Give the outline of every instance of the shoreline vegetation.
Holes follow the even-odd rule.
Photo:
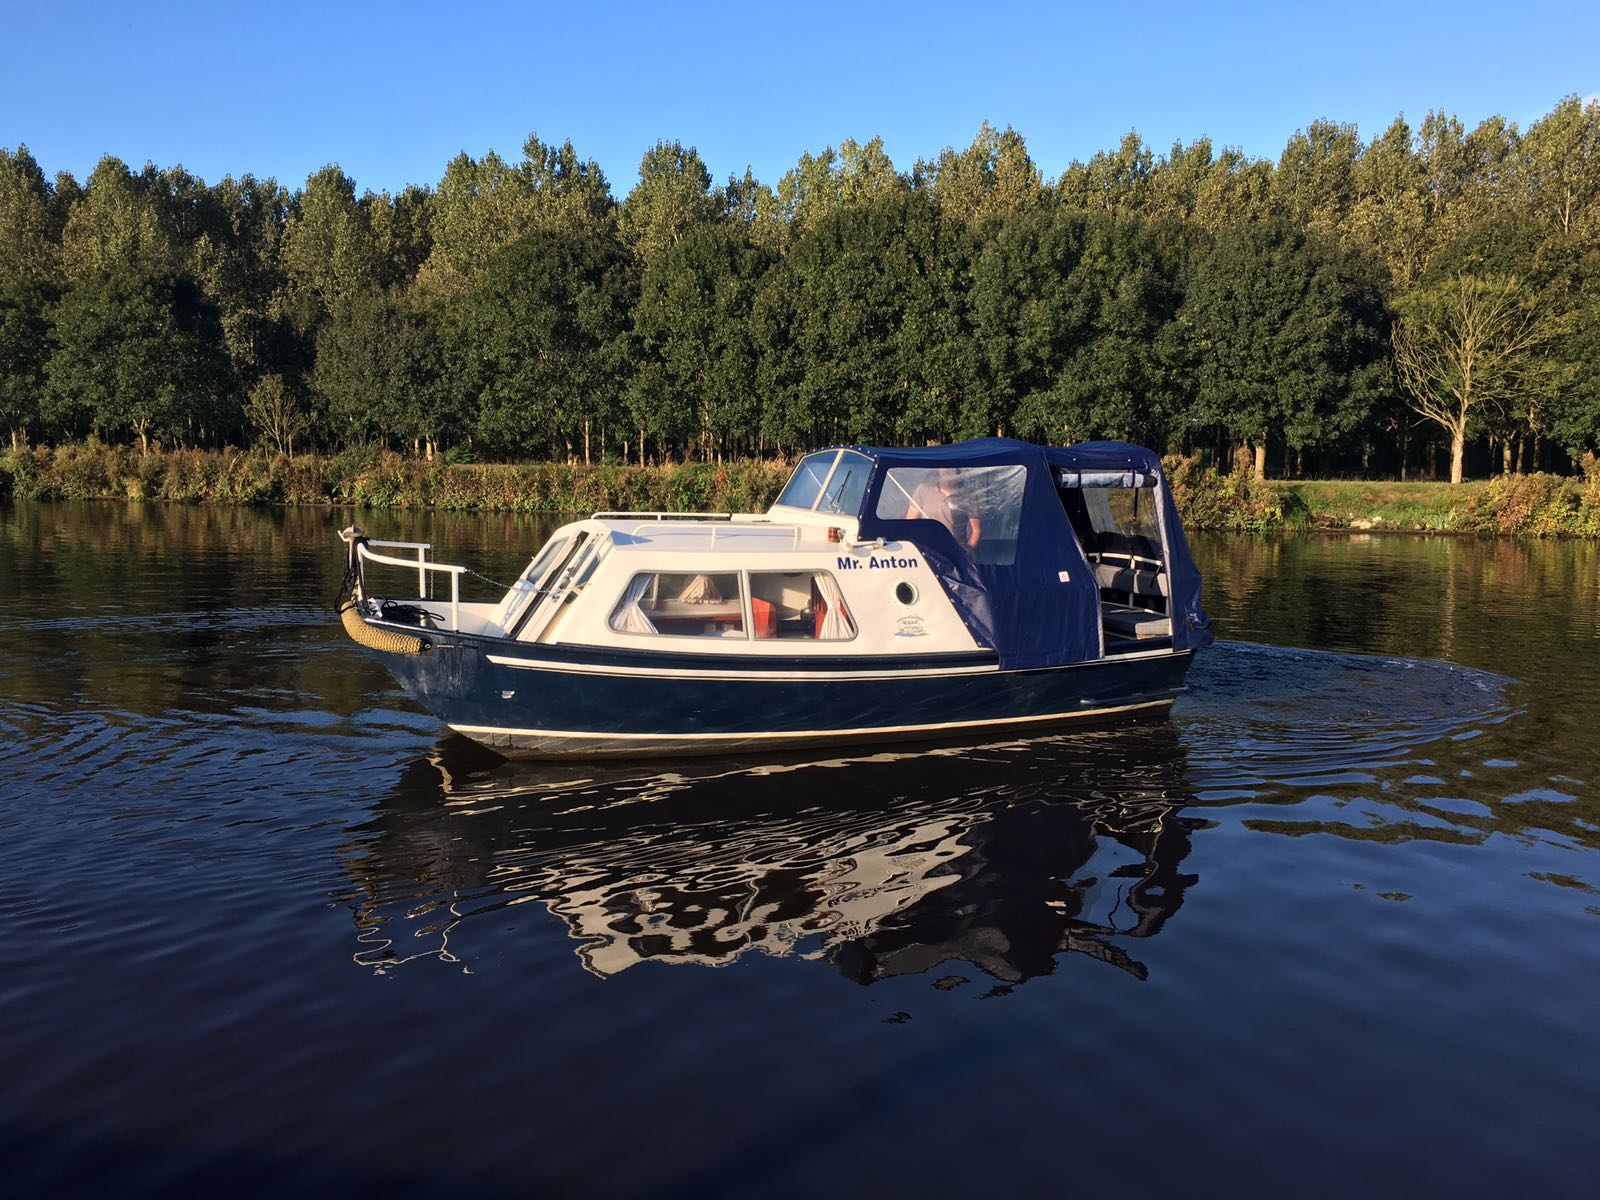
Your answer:
[[[499,512],[683,511],[716,512],[763,511],[772,503],[792,469],[787,462],[755,460],[651,466],[550,463],[490,464],[412,458],[368,448],[331,455],[179,449],[142,453],[136,449],[90,441],[53,448],[25,448],[0,454],[0,498],[33,501],[94,500]],[[1585,478],[1539,473],[1505,475],[1468,483],[1368,481],[1257,481],[1246,470],[1223,474],[1192,459],[1169,457],[1165,464],[1185,526],[1190,530],[1268,532],[1316,529],[1600,538],[1600,468],[1592,466]]]

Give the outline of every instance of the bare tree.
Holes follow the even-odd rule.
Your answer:
[[[310,427],[311,418],[297,392],[287,386],[281,375],[267,375],[252,388],[245,406],[245,416],[259,432],[279,453],[292,454],[295,439],[303,436]]]
[[[1562,320],[1549,314],[1537,295],[1514,276],[1461,273],[1404,297],[1393,333],[1394,360],[1399,382],[1413,410],[1442,427],[1451,438],[1451,483],[1461,483],[1467,435],[1530,389],[1541,366],[1539,350],[1559,332]]]

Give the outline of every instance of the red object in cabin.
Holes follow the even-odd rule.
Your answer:
[[[756,638],[775,638],[777,634],[777,616],[775,606],[771,603],[758,597],[752,597],[751,602],[752,616]]]

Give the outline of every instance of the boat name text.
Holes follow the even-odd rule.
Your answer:
[[[913,569],[920,565],[916,558],[899,556],[874,556],[868,557],[865,563],[855,557],[837,556],[837,569],[841,571],[865,569]]]

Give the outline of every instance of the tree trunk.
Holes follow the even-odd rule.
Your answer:
[[[590,444],[591,432],[591,418],[586,416],[583,421],[583,444],[584,466],[591,466],[591,448]]]
[[[1253,477],[1255,481],[1264,481],[1266,477],[1266,444],[1264,439],[1254,445],[1254,460]]]
[[[1507,438],[1501,442],[1502,460],[1502,475],[1509,475],[1514,472],[1517,459],[1517,443],[1520,439]]]
[[[1460,484],[1463,480],[1463,468],[1465,443],[1464,430],[1458,428],[1452,431],[1450,478],[1451,484]]]

